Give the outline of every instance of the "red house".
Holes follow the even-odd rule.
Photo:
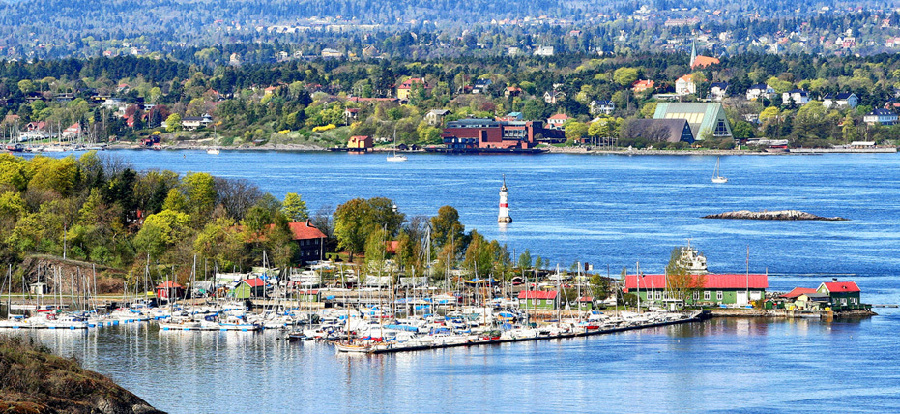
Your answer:
[[[172,281],[168,281],[161,283],[156,287],[157,297],[160,299],[165,299],[174,298],[176,299],[184,297],[185,290],[184,286],[181,285],[176,282]]]

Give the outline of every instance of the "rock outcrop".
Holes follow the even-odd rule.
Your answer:
[[[761,220],[784,221],[849,221],[848,219],[837,217],[822,217],[801,211],[793,210],[766,211],[754,212],[747,210],[741,210],[739,211],[727,212],[719,214],[704,216],[703,219],[724,219],[747,220]]]
[[[59,357],[50,353],[48,349],[40,345],[20,338],[0,336],[0,413],[67,414],[164,414],[101,374],[81,368],[76,361]]]

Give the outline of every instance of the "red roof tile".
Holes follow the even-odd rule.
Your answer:
[[[265,286],[266,284],[267,283],[263,280],[258,278],[253,279],[244,280],[242,281],[246,283],[250,286],[253,287]]]
[[[787,293],[780,296],[780,297],[785,298],[794,298],[798,297],[803,294],[810,293],[814,293],[818,291],[814,288],[810,288],[796,287],[794,289]]]
[[[157,287],[157,289],[176,288],[181,288],[183,289],[185,287],[174,281],[167,281],[160,283]]]
[[[829,293],[850,292],[860,292],[860,290],[856,283],[852,281],[837,281],[835,282],[822,282],[825,286]]]
[[[736,289],[745,288],[764,289],[768,288],[768,276],[764,274],[752,274],[748,275],[736,274],[708,274],[704,276],[706,280],[704,288],[709,289]],[[633,289],[664,289],[666,286],[666,275],[642,275],[639,287],[636,275],[627,275],[625,278],[625,287],[626,291]],[[698,275],[691,276],[696,280]]]
[[[308,221],[304,222],[290,222],[289,225],[294,235],[294,240],[303,240],[323,238],[328,238],[325,234],[315,227]]]
[[[578,297],[578,302],[593,302],[593,297],[589,296],[583,296],[579,298]]]
[[[518,298],[521,299],[555,299],[557,295],[558,291],[533,291],[530,290],[526,291],[520,291]]]

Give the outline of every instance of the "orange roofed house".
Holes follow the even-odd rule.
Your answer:
[[[647,90],[654,90],[654,80],[637,80],[632,84],[632,88],[635,93],[639,93],[643,92]]]
[[[295,256],[295,260],[302,264],[308,262],[324,259],[324,244],[327,237],[324,233],[314,226],[308,220],[304,222],[290,222],[289,225],[293,235],[293,240],[297,243],[298,251]]]

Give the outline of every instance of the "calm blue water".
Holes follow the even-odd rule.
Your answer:
[[[897,361],[900,312],[881,308],[882,315],[859,321],[722,320],[584,339],[480,347],[362,358],[337,355],[325,344],[278,342],[272,334],[157,332],[155,328],[130,326],[73,335],[65,332],[34,332],[65,355],[74,355],[163,410],[180,413],[289,412],[637,412],[788,412],[800,411],[900,412],[900,367]],[[805,156],[722,156],[720,170],[730,181],[722,186],[709,183],[715,157],[546,155],[536,156],[451,156],[411,154],[407,163],[386,163],[383,155],[222,151],[217,157],[199,151],[109,152],[131,161],[138,169],[161,168],[249,179],[280,198],[288,191],[301,192],[311,211],[356,197],[389,196],[407,216],[434,215],[441,205],[455,205],[464,224],[521,252],[525,249],[566,267],[578,259],[617,275],[625,265],[632,271],[638,260],[644,272],[662,272],[671,249],[689,240],[708,256],[711,271],[744,273],[748,246],[751,272],[770,272],[770,291],[817,285],[834,276],[859,282],[865,303],[900,304],[899,259],[900,223],[898,219],[900,156],[893,154]],[[850,222],[769,222],[702,220],[700,216],[738,209],[798,209],[822,216],[842,216]],[[507,177],[513,223],[503,230],[496,222],[498,195],[503,173]]]

